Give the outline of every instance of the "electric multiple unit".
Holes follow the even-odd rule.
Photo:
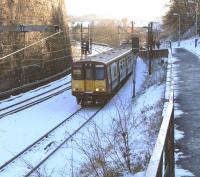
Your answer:
[[[112,49],[103,53],[78,61],[73,63],[72,68],[72,93],[77,99],[77,103],[81,103],[83,105],[88,102],[92,102],[94,104],[101,102],[106,102],[111,96],[115,94],[117,90],[131,74],[133,70],[133,66],[134,56],[132,50],[129,48],[118,48],[116,49]]]

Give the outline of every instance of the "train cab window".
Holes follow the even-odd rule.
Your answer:
[[[96,80],[104,80],[105,79],[105,75],[104,66],[102,65],[96,65],[95,72],[95,73]]]
[[[91,67],[86,67],[85,70],[85,79],[88,80],[93,80],[93,74],[94,76],[93,72],[93,68]]]
[[[82,73],[80,68],[74,68],[73,71],[73,79],[76,80],[81,80],[82,78]]]

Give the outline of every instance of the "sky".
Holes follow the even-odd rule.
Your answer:
[[[125,17],[136,22],[136,23],[146,21],[156,21],[160,20],[162,15],[165,13],[167,9],[165,5],[170,1],[168,0],[65,0],[67,12],[68,15],[78,16],[88,14],[95,14],[104,17],[115,18],[120,19]]]

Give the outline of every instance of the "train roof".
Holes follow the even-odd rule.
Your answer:
[[[114,48],[116,49],[112,49],[96,55],[89,57],[85,59],[83,59],[79,61],[76,62],[86,62],[88,61],[101,62],[106,64],[111,62],[115,60],[115,59],[124,56],[122,55],[126,55],[126,54],[131,52],[131,48]]]

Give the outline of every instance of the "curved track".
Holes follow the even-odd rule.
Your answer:
[[[12,157],[11,159],[7,160],[4,164],[0,165],[0,173],[3,173],[12,168],[14,164],[17,169],[17,165],[20,160],[32,151],[35,151],[36,147],[37,147],[46,142],[52,141],[52,134],[54,135],[55,132],[59,132],[60,131],[56,129],[63,129],[64,124],[68,124],[71,120],[75,120],[74,116],[84,109],[82,107],[75,112],[60,123],[53,128],[38,139],[30,145],[17,154]],[[11,114],[13,114],[30,107],[42,102],[62,93],[67,90],[71,90],[71,86],[69,85],[66,87],[65,85],[71,83],[69,82],[66,83],[61,85],[57,87],[35,96],[14,104],[0,109],[1,114],[0,115],[0,119]],[[33,168],[31,170],[26,168],[25,172],[24,173],[28,171],[26,170],[30,170],[27,174],[21,176],[29,176],[43,164],[50,157],[56,152],[69,140],[75,135],[89,122],[101,111],[104,106],[102,106],[102,107],[94,112],[91,112],[91,115],[86,119],[84,118],[80,124],[72,132],[71,131],[67,137],[65,136],[62,140],[61,136],[60,139],[54,148],[55,149],[49,149],[49,150],[48,154],[44,154],[47,156],[42,158],[44,159],[42,161],[38,160],[37,164],[35,163]]]
[[[43,136],[23,150],[12,158],[2,165],[0,166],[0,170],[2,174],[6,174],[10,172],[14,169],[12,168],[18,168],[18,166],[23,166],[23,170],[21,171],[19,176],[30,176],[36,170],[45,162],[55,153],[68,141],[75,135],[84,127],[101,111],[104,106],[102,106],[102,107],[98,109],[94,109],[90,110],[90,115],[86,117],[81,116],[77,116],[80,114],[78,113],[84,113],[88,108],[81,108],[79,109],[60,123],[48,132],[43,135]],[[31,170],[22,164],[21,159],[26,159],[26,155],[31,153],[35,156],[32,158],[37,158],[36,162],[34,162],[34,164]],[[66,134],[62,136],[58,136],[61,128],[66,133],[67,125],[69,129],[70,124],[70,120],[72,122],[77,122],[77,117],[80,122],[70,131],[66,138]],[[44,151],[44,153],[42,156],[40,150]],[[49,147],[54,143],[55,144],[53,147]],[[45,143],[46,141],[48,144],[47,146]],[[29,170],[28,174],[27,170]],[[23,174],[26,173],[25,175]]]
[[[0,166],[0,171],[1,171],[7,166],[12,163],[18,158],[26,152],[30,150],[30,149],[36,145],[41,141],[46,138],[48,138],[49,135],[54,131],[65,123],[69,120],[76,114],[83,109],[81,108],[79,109],[71,115],[64,120],[49,131],[46,133],[41,137],[34,142],[23,150],[16,155],[12,158]]]
[[[29,177],[32,174],[43,164],[55,153],[68,141],[74,136],[88,123],[103,109],[105,105],[100,108],[94,113],[83,123],[72,133],[55,149],[47,156],[36,165],[25,175],[25,177]]]
[[[20,111],[30,107],[47,100],[53,97],[62,93],[67,90],[70,90],[71,88],[71,86],[66,87],[62,88],[63,86],[66,86],[64,85],[71,83],[69,82],[66,83],[61,85],[45,92],[30,98],[26,99],[22,101],[6,107],[2,109],[0,109],[0,112],[4,111],[4,112],[0,114],[0,119],[11,114],[16,113]],[[35,99],[42,96],[46,94],[50,93],[52,94],[50,94],[48,95],[43,97],[36,100],[33,99]],[[28,102],[32,100],[35,100],[31,102]],[[62,89],[60,90],[61,87]],[[59,90],[57,91],[55,90]],[[57,92],[53,92],[55,91]],[[50,92],[52,92],[54,93],[52,93]],[[20,107],[17,107],[18,106]]]

